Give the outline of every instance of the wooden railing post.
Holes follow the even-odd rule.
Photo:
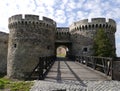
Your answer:
[[[39,60],[39,65],[38,69],[39,73],[39,80],[42,80],[43,79],[43,75],[44,63],[44,57],[40,57]]]
[[[96,67],[96,62],[95,58],[91,57],[91,59],[93,62],[93,68],[95,71]]]
[[[113,78],[113,62],[112,58],[108,57],[104,57],[90,56],[72,56],[73,60],[74,58],[78,61],[77,62],[87,65],[86,66],[92,67],[92,68],[101,72],[107,75],[107,76],[111,76],[112,80]]]
[[[48,72],[49,70],[52,66],[56,58],[54,57],[56,56],[47,56],[45,57],[39,57],[38,63],[32,71],[28,76],[28,78],[26,78],[26,80],[31,79],[36,79],[43,80]]]
[[[104,60],[102,57],[101,59],[103,67],[103,71],[106,75],[105,65]]]
[[[113,66],[113,59],[109,60],[111,61],[111,79],[114,80],[113,74],[114,76],[113,71],[114,71]]]
[[[89,61],[87,56],[85,57],[84,55],[84,58],[86,66],[88,66],[88,61]]]
[[[78,61],[80,64],[80,56],[78,56]]]

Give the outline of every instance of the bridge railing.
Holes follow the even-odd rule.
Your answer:
[[[90,67],[94,69],[95,70],[97,70],[105,74],[106,75],[111,77],[112,80],[113,76],[113,64],[112,66],[113,62],[113,59],[109,57],[103,57],[89,56],[73,56],[72,58],[76,61]]]
[[[52,66],[54,63],[56,59],[56,56],[47,56],[45,57],[39,57],[39,62],[38,63],[31,72],[28,77],[27,80],[36,79],[43,80]]]

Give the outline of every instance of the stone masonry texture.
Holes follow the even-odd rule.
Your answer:
[[[36,80],[34,85],[31,87],[30,91],[119,91],[120,89],[120,82],[116,81],[82,81],[82,83],[78,81],[67,81],[67,80],[63,82],[60,83],[54,82],[40,81]]]
[[[7,67],[7,57],[8,43],[8,34],[6,33],[0,32],[0,73],[6,73]]]
[[[45,56],[49,56],[56,55],[56,48],[61,45],[65,45],[69,50],[69,55],[92,55],[93,51],[92,49],[93,43],[93,39],[96,33],[96,32],[99,28],[103,28],[107,33],[110,40],[112,44],[114,49],[116,50],[115,45],[115,40],[116,24],[114,20],[110,19],[109,18],[107,22],[105,18],[94,18],[90,21],[92,22],[88,22],[88,19],[83,20],[72,23],[69,27],[56,27],[56,22],[53,20],[44,16],[42,20],[39,20],[39,16],[35,15],[28,15],[26,14],[23,19],[23,15],[19,14],[21,15],[15,15],[10,17],[8,26],[10,31],[9,36],[8,50],[7,65],[7,73],[8,77],[21,79],[26,77],[34,68],[37,64],[39,60],[39,57]]]

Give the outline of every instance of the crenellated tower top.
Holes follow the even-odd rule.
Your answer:
[[[87,19],[82,20],[75,22],[74,23],[70,25],[70,29],[71,33],[73,31],[81,30],[85,30],[97,28],[112,28],[113,32],[117,31],[116,30],[116,23],[113,19],[99,18],[92,18],[90,21]]]
[[[9,18],[9,25],[12,24],[16,24],[14,25],[21,24],[40,24],[42,26],[43,24],[43,26],[47,25],[45,26],[51,25],[52,26],[56,26],[56,22],[53,20],[49,18],[45,17],[44,16],[42,20],[40,20],[38,15],[34,15],[26,14],[27,15],[17,14],[19,15],[15,15]]]

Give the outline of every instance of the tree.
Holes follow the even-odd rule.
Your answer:
[[[99,29],[96,34],[95,38],[94,39],[94,43],[93,48],[94,52],[94,56],[108,57],[115,57],[115,55],[114,50],[109,38],[108,38],[107,34],[103,29]]]

